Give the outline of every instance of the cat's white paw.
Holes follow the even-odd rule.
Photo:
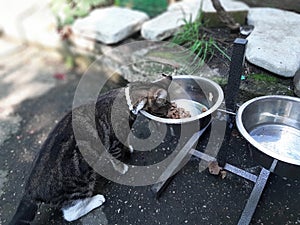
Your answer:
[[[105,199],[103,195],[102,195],[99,194],[92,197],[84,199],[82,199],[74,201],[72,205],[71,206],[62,208],[63,214],[64,219],[70,222],[70,221],[74,221],[85,215],[94,209],[102,205],[105,201]]]
[[[93,196],[91,201],[97,205],[99,205],[97,207],[101,206],[105,201],[105,197],[103,195],[99,194],[98,194],[94,196]]]

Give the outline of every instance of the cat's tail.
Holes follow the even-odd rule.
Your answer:
[[[30,225],[30,221],[31,223],[33,221],[38,209],[38,206],[36,202],[23,197],[17,209],[15,214],[9,224],[10,225]]]

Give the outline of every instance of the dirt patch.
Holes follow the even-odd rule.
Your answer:
[[[277,75],[253,64],[245,60],[244,68],[244,72],[241,76],[241,84],[240,88],[241,92],[241,101],[258,96],[265,95],[271,95],[276,94],[294,96],[293,89],[293,82],[292,78],[285,78]],[[233,45],[235,38],[246,38],[247,36],[242,35],[239,33],[233,33],[227,28],[221,28],[205,28],[203,31],[204,34],[213,38],[221,49],[223,49],[226,54],[231,57],[232,53]],[[213,56],[207,63],[210,68],[218,72],[222,77],[214,80],[221,85],[225,90],[227,83],[227,78],[229,74],[230,62],[221,52],[215,51]]]

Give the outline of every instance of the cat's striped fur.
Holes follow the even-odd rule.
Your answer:
[[[99,96],[96,105],[90,104],[84,105],[76,108],[63,117],[50,134],[44,143],[35,161],[29,178],[26,186],[24,196],[21,201],[14,216],[9,225],[24,224],[29,224],[33,219],[38,208],[37,203],[45,203],[53,206],[62,208],[65,220],[75,220],[102,204],[105,200],[102,195],[95,195],[97,181],[102,187],[107,180],[99,175],[93,169],[86,161],[78,147],[88,149],[92,151],[107,151],[111,154],[113,167],[121,173],[126,173],[126,165],[114,162],[114,158],[124,161],[130,154],[130,150],[122,144],[127,142],[127,134],[124,130],[124,121],[131,126],[135,119],[134,111],[138,105],[152,113],[162,115],[166,114],[170,105],[166,100],[168,96],[166,91],[171,81],[171,77],[166,77],[159,81],[154,83],[144,83],[140,82],[128,84],[130,104],[125,95],[125,88],[116,89]],[[73,128],[74,120],[80,128],[75,137]],[[105,149],[101,149],[97,144],[99,137]],[[114,119],[112,127],[112,114],[117,115]],[[118,99],[118,104],[113,103]]]

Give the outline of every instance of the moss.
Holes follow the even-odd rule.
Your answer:
[[[256,74],[252,74],[247,76],[247,79],[241,82],[241,90],[243,90],[247,92],[252,93],[255,95],[293,95],[293,92],[290,87],[290,80],[280,78],[275,76],[262,73],[258,73]]]
[[[253,80],[256,81],[261,82],[274,83],[278,82],[278,78],[275,77],[270,75],[264,74],[252,74],[248,76],[248,78]]]
[[[227,79],[222,77],[212,77],[211,79],[215,82],[219,84],[220,86],[225,87],[227,84]]]
[[[174,53],[169,52],[165,51],[150,51],[147,56],[153,57],[157,57],[165,59],[174,59],[175,57],[174,58]]]

